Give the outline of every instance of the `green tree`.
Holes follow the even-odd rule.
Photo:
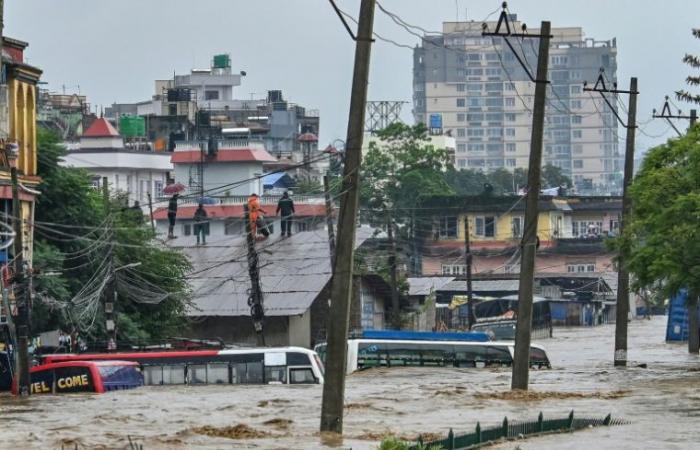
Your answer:
[[[614,243],[626,258],[628,268],[634,275],[636,288],[659,289],[668,297],[685,287],[689,293],[690,328],[689,351],[697,354],[700,346],[696,311],[700,286],[700,228],[697,221],[700,216],[700,127],[696,126],[683,137],[671,140],[649,151],[640,170],[629,189],[633,206],[630,220],[625,225],[623,235]]]
[[[550,188],[561,187],[570,188],[572,187],[572,183],[570,178],[563,174],[562,168],[550,164],[546,164],[542,169],[541,178],[543,188]]]
[[[700,94],[694,94],[688,91],[682,89],[676,92],[677,99],[696,104],[700,104]],[[683,62],[685,63],[693,69],[700,71],[700,57],[687,53],[683,58]],[[686,84],[693,87],[697,87],[700,86],[700,74],[696,75],[689,75],[686,79]],[[692,33],[695,38],[700,39],[700,29],[693,29]]]
[[[59,162],[65,153],[57,136],[41,129],[38,134],[39,174],[42,178],[36,209],[34,269],[36,273],[34,279],[39,301],[34,304],[34,333],[57,328],[69,329],[76,327],[94,339],[104,340],[104,319],[99,292],[104,292],[104,287],[86,303],[79,301],[88,297],[83,288],[103,279],[112,273],[101,273],[100,269],[110,248],[114,249],[114,266],[135,266],[117,273],[119,300],[117,308],[119,338],[125,340],[163,338],[180,332],[185,324],[184,310],[189,298],[186,277],[190,265],[184,255],[164,246],[155,240],[151,228],[145,225],[141,215],[124,206],[124,200],[116,196],[109,199],[109,208],[105,207],[101,193],[93,189],[90,176],[83,170],[60,166]]]

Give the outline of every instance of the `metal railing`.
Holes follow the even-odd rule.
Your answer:
[[[253,138],[233,138],[231,139],[217,139],[216,141],[218,150],[241,149],[255,148],[258,149],[265,149],[264,144],[262,140]],[[175,144],[175,152],[182,151],[199,151],[207,148],[208,141],[188,140],[190,141],[177,141]]]
[[[544,434],[570,432],[591,427],[623,425],[630,423],[620,419],[612,419],[610,413],[603,419],[591,418],[575,418],[573,409],[568,416],[569,417],[545,420],[541,411],[536,421],[522,422],[510,422],[506,416],[501,425],[483,429],[478,421],[474,432],[468,434],[456,435],[451,428],[447,437],[443,439],[426,442],[419,436],[417,443],[409,447],[409,450],[418,450],[424,448],[435,448],[449,450],[463,450],[477,448],[503,439],[507,440]]]
[[[216,205],[242,205],[247,203],[249,197],[244,195],[233,195],[229,196],[217,196],[207,197],[216,200]],[[293,195],[292,198],[296,204],[325,204],[325,198],[321,195]],[[259,197],[261,205],[277,205],[278,201],[283,197],[280,195],[264,195]],[[179,199],[178,202],[180,206],[187,205],[197,205],[199,198],[193,198],[185,197]],[[170,198],[169,195],[164,197],[160,197],[155,201],[159,203],[167,202]]]

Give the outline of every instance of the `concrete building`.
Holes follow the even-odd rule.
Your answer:
[[[441,36],[426,36],[414,52],[414,78],[413,95],[415,120],[424,123],[429,127],[451,130],[456,139],[456,168],[482,170],[526,168],[528,164],[534,91],[534,84],[502,38],[482,37],[481,22],[444,22]],[[603,100],[582,90],[584,81],[595,82],[602,67],[609,81],[616,80],[617,61],[616,39],[600,41],[585,37],[581,27],[552,28],[548,79],[552,82],[547,91],[545,142],[543,161],[559,167],[572,179],[579,194],[620,194],[624,158],[618,146],[618,129],[615,117]],[[534,76],[537,60],[536,53],[537,39],[513,39],[511,43]],[[519,30],[521,25],[516,16],[510,15],[511,27]],[[495,30],[495,22],[488,22],[489,30]],[[529,33],[537,34],[540,30],[530,28]]]
[[[171,153],[145,150],[141,147],[133,147],[125,145],[124,140],[114,127],[104,118],[99,118],[84,132],[78,145],[71,145],[67,154],[64,158],[63,165],[86,169],[93,177],[93,183],[96,188],[101,184],[103,177],[107,178],[110,189],[114,192],[125,194],[130,205],[136,201],[140,203],[144,212],[148,212],[148,195],[155,199],[161,196],[162,190],[172,176],[173,166],[170,161]]]
[[[13,222],[6,217],[12,214],[13,201],[10,172],[12,165],[18,169],[20,212],[25,224],[23,228],[23,254],[25,260],[31,268],[33,253],[33,230],[30,224],[33,219],[36,197],[39,193],[37,189],[41,181],[37,174],[37,144],[36,131],[37,113],[36,109],[37,87],[42,71],[25,63],[24,52],[29,43],[3,36],[0,54],[3,70],[0,79],[0,145],[3,150],[0,154],[0,211],[5,215],[2,221],[5,225],[3,231],[8,232]],[[14,252],[11,248],[0,250],[0,264],[7,264]]]

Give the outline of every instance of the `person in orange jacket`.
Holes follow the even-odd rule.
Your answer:
[[[251,230],[253,237],[257,237],[258,225],[258,220],[262,221],[263,218],[266,213],[261,207],[259,198],[257,194],[254,193],[250,195],[247,202],[248,206],[250,223]],[[266,228],[262,226],[261,233],[266,236],[269,234]]]

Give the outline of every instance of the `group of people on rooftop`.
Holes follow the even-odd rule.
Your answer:
[[[260,198],[256,193],[252,193],[247,200],[248,213],[251,233],[255,239],[260,234],[265,238],[269,236],[270,232],[269,226],[265,219],[267,212],[261,207]],[[294,203],[288,192],[285,191],[278,202],[275,215],[281,215],[281,237],[287,236],[288,237],[292,235],[292,219],[295,213]],[[200,202],[193,216],[193,233],[196,237],[198,246],[206,244],[206,240],[207,228],[209,224],[207,212],[205,208],[204,203]],[[167,214],[169,223],[168,234],[168,239],[175,239],[174,231],[177,215],[179,194],[175,193],[169,201],[168,205]]]

